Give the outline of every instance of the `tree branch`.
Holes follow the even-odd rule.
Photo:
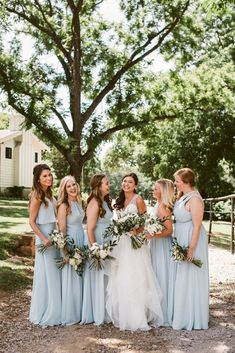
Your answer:
[[[150,37],[143,46],[135,50],[130,57],[126,63],[112,78],[107,85],[103,88],[90,105],[87,109],[83,116],[83,127],[86,122],[92,114],[102,100],[115,86],[118,80],[132,67],[142,60],[151,53],[155,50],[159,48],[162,43],[169,33],[172,32],[182,17],[189,6],[190,0],[188,0],[185,6],[181,12],[172,23],[165,26],[162,30],[155,34]],[[135,56],[153,41],[159,34],[162,34],[159,39],[156,45],[151,48],[140,56],[134,60]]]
[[[54,108],[52,108],[52,110],[59,120],[64,130],[68,137],[71,136],[71,133],[64,119],[60,113],[61,112],[59,112]]]
[[[60,37],[58,37],[51,25],[49,27],[51,28],[49,29],[39,24],[38,18],[34,16],[30,17],[28,17],[25,13],[17,11],[17,10],[6,6],[7,12],[15,14],[29,23],[34,27],[37,29],[38,29],[50,37],[53,41],[57,47],[64,55],[68,61],[68,63],[71,63],[71,58],[68,51],[64,48],[60,39]]]
[[[90,159],[90,156],[92,156],[96,148],[100,143],[100,141],[104,141],[108,139],[113,133],[119,131],[129,128],[139,129],[146,125],[150,124],[154,121],[162,121],[168,119],[174,119],[178,117],[177,115],[165,115],[163,116],[155,116],[157,117],[151,119],[147,118],[140,121],[132,121],[128,123],[116,126],[108,129],[99,135],[97,140],[94,144],[94,140],[93,139],[92,147],[88,147],[87,151],[82,157],[84,161],[84,162]]]

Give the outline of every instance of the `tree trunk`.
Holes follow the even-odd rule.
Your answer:
[[[75,177],[76,180],[80,185],[82,176],[83,162],[81,161],[73,161],[75,162],[71,165],[70,163],[70,171],[71,175]]]

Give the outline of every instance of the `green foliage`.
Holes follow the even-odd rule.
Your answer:
[[[50,160],[52,164],[53,170],[53,171],[55,174],[57,181],[57,185],[58,185],[60,180],[65,176],[70,174],[70,171],[69,164],[64,158],[62,154],[54,147],[52,147],[50,151],[51,152],[46,152],[45,157],[46,160]]]
[[[3,129],[8,129],[9,125],[9,115],[5,113],[0,113],[0,130]]]
[[[12,186],[14,187],[8,187],[7,190],[7,194],[9,197],[22,199],[23,197],[23,193],[24,187],[16,186]]]
[[[226,221],[231,221],[231,201],[229,200],[225,201],[220,201],[218,202],[213,206],[214,214],[216,218],[216,219]]]
[[[211,59],[197,67],[173,72],[163,75],[156,79],[156,84],[152,84],[152,90],[148,98],[156,101],[161,100],[161,109],[170,111],[173,116],[175,112],[175,117],[172,121],[168,120],[156,122],[142,128],[141,132],[133,134],[131,130],[126,133],[119,134],[116,138],[114,145],[105,158],[105,163],[109,166],[113,164],[113,168],[120,168],[126,164],[132,166],[136,165],[141,172],[152,180],[164,177],[172,179],[175,171],[185,166],[193,168],[198,173],[198,186],[203,196],[208,197],[225,195],[234,192],[235,182],[233,176],[235,171],[234,152],[235,119],[234,121],[235,105],[234,92],[235,84],[234,67],[232,63],[225,63],[217,57],[217,61]],[[158,107],[156,103],[152,110],[158,112]]]

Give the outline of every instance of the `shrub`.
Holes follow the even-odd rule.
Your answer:
[[[14,186],[12,187],[8,187],[7,190],[7,195],[10,197],[18,198],[22,199],[23,197],[23,193],[24,187],[20,186]]]
[[[216,218],[216,219],[226,221],[231,221],[231,201],[229,200],[225,201],[221,201],[217,202],[214,206],[214,214]]]

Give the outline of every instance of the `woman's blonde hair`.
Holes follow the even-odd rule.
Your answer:
[[[78,189],[77,200],[80,204],[81,202],[80,191],[80,187],[73,176],[69,175],[67,176],[65,176],[62,180],[61,178],[60,185],[58,191],[58,198],[57,207],[58,209],[60,205],[64,203],[66,206],[66,215],[71,214],[71,206],[68,199],[68,194],[66,190],[66,186],[69,181],[75,182],[77,186]]]
[[[159,179],[155,182],[158,183],[160,185],[161,191],[161,199],[163,204],[170,210],[174,209],[173,208],[174,200],[174,184],[172,180],[168,179]]]

